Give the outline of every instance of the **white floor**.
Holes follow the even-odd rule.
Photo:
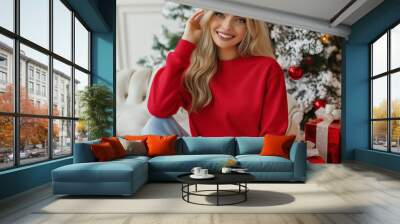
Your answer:
[[[39,214],[34,212],[48,202],[54,201],[54,197],[51,193],[50,185],[46,185],[13,197],[0,202],[0,223],[27,223],[31,224],[68,223],[90,223],[125,224],[132,223],[145,224],[150,223],[154,224],[159,223],[165,224],[194,223],[205,224],[210,223],[214,224],[225,223],[233,224],[242,223],[250,224],[255,223],[303,223],[307,224],[318,223],[363,223],[396,224],[400,223],[400,174],[391,172],[357,163],[348,163],[337,165],[326,165],[322,167],[314,165],[310,167],[307,183],[318,184],[342,198],[343,200],[361,202],[366,205],[360,213],[350,214],[346,213],[324,214],[309,213],[305,214]]]

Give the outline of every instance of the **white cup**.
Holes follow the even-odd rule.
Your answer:
[[[195,175],[199,176],[200,174],[201,176],[200,172],[202,169],[202,167],[196,167],[192,168],[191,172]]]
[[[200,172],[200,176],[207,176],[208,174],[208,169],[201,169]]]
[[[233,170],[231,168],[227,167],[222,167],[222,168],[221,172],[224,173],[229,173]]]

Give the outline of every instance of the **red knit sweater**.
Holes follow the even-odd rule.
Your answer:
[[[273,58],[261,56],[253,56],[249,57],[241,57],[231,60],[219,60],[217,71],[210,82],[210,87],[213,97],[211,103],[198,111],[189,114],[190,129],[192,136],[262,136],[266,134],[285,134],[288,124],[287,96],[283,72],[280,66]],[[174,51],[168,54],[165,66],[158,70],[153,80],[148,101],[148,108],[151,114],[157,117],[165,118],[174,115],[181,106],[188,111],[192,99],[183,84],[183,74],[190,63],[190,57],[196,45],[188,41],[181,39]]]

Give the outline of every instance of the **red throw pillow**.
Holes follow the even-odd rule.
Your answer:
[[[110,143],[115,152],[115,154],[117,157],[118,158],[125,157],[126,155],[126,151],[123,146],[120,142],[118,138],[116,137],[103,137],[101,140],[101,142],[106,142]]]
[[[262,149],[260,153],[260,155],[265,156],[278,156],[283,157],[289,159],[290,151],[290,149],[296,137],[295,135],[284,136],[276,135],[270,135],[268,134],[264,136],[264,144]]]
[[[115,152],[111,144],[107,142],[103,142],[98,144],[93,144],[91,145],[91,149],[97,161],[107,161],[112,160],[117,158],[117,155],[116,157]]]
[[[170,155],[175,155],[176,153],[176,141],[177,137],[176,135],[168,136],[162,136],[150,135],[152,136],[148,136],[146,142],[147,142],[148,152],[148,156],[155,157],[153,156]]]

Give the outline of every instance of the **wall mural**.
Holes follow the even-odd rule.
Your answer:
[[[177,46],[182,36],[187,34],[185,27],[188,21],[198,14],[202,17],[207,18],[207,10],[202,14],[189,6],[166,2],[162,11],[164,19],[177,24],[178,30],[171,30],[163,24],[160,28],[161,32],[153,36],[152,51],[147,55],[143,55],[136,63],[139,69],[119,71],[117,75],[117,134],[148,134],[154,131],[161,135],[164,131],[181,135],[204,136],[230,136],[235,135],[258,136],[266,134],[294,134],[297,139],[307,141],[310,156],[319,154],[329,162],[339,162],[341,98],[341,66],[342,54],[340,44],[342,39],[336,36],[285,26],[267,23],[266,37],[270,40],[276,60],[280,66],[283,76],[282,82],[286,87],[286,97],[279,93],[279,80],[271,80],[260,75],[260,80],[253,80],[253,88],[243,87],[247,84],[237,76],[251,77],[249,69],[240,74],[232,74],[232,80],[225,81],[225,72],[242,71],[242,65],[234,62],[235,69],[225,69],[224,64],[217,64],[200,59],[214,56],[210,50],[192,50],[190,44],[180,44],[179,52],[169,57],[170,52],[178,51]],[[194,84],[200,74],[205,74],[209,70],[215,71],[216,76],[212,76],[209,85],[212,94],[219,94],[211,97],[212,101],[204,103],[203,97],[207,98],[207,91],[202,91],[205,85]],[[193,79],[183,80],[181,84],[192,89],[183,93],[178,87],[177,79],[165,78],[169,74],[176,72],[184,73],[192,69]],[[199,110],[187,114],[193,104],[192,98],[196,96],[200,98],[196,103],[207,105]],[[280,125],[286,121],[280,118],[285,112],[286,100],[288,107],[287,130],[282,132]],[[189,63],[182,56],[190,57],[192,53],[197,55],[196,63],[180,66],[183,63]],[[232,88],[221,89],[216,83],[224,81],[229,82]],[[220,19],[226,19],[229,14],[215,12],[210,18],[210,22],[215,15]],[[267,99],[258,93],[260,87],[266,96],[268,91],[276,91]],[[235,94],[234,88],[246,90],[239,96]],[[227,98],[228,93],[236,100],[217,101]],[[260,72],[263,68],[255,66],[251,71]],[[156,114],[165,119],[157,120],[150,114]],[[269,67],[268,62],[263,69],[280,72]],[[222,33],[222,38],[237,38]],[[206,46],[202,38],[197,45]],[[212,66],[201,69],[203,64]],[[235,111],[239,107],[243,109],[239,112]],[[316,147],[321,149],[313,151]],[[171,82],[169,86],[166,82]]]

